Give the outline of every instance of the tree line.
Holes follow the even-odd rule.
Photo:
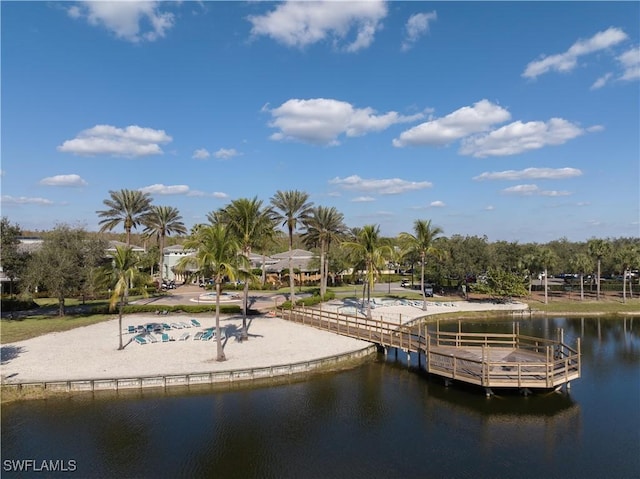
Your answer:
[[[44,288],[60,300],[60,312],[64,315],[64,297],[93,292],[100,275],[95,272],[105,266],[104,251],[106,247],[104,235],[122,227],[128,249],[135,230],[141,231],[137,237],[151,244],[144,255],[136,255],[135,268],[154,274],[155,266],[160,285],[164,277],[163,252],[168,237],[197,252],[182,265],[185,271],[215,277],[214,266],[221,258],[215,260],[202,252],[214,246],[213,227],[223,230],[234,258],[247,258],[253,253],[266,255],[285,246],[291,252],[296,246],[310,249],[318,255],[320,296],[325,297],[329,277],[336,278],[346,271],[362,276],[366,298],[384,269],[418,272],[425,307],[424,287],[425,281],[451,287],[476,283],[478,278],[496,294],[509,290],[511,296],[520,296],[531,290],[531,280],[541,274],[546,280],[551,274],[572,273],[584,278],[591,276],[597,287],[597,298],[600,299],[600,277],[621,275],[623,279],[623,296],[626,300],[627,281],[634,277],[631,272],[640,268],[640,238],[593,238],[584,242],[572,242],[563,238],[543,244],[500,241],[489,242],[487,236],[445,236],[444,231],[429,220],[416,219],[411,230],[394,237],[382,237],[379,225],[372,224],[353,228],[345,224],[343,215],[336,208],[312,204],[307,193],[298,190],[278,191],[266,203],[256,198],[240,198],[207,214],[207,222],[195,225],[188,231],[176,207],[154,205],[150,194],[135,190],[109,191],[109,197],[103,201],[105,208],[97,211],[101,235],[94,235],[79,227],[60,225],[45,234],[43,248],[31,254],[19,254],[17,246],[21,228],[2,217],[2,266],[13,294],[14,279],[20,278],[21,292],[32,292],[37,288]],[[238,276],[251,276],[247,266],[235,261]],[[291,303],[295,303],[294,274],[288,274]],[[243,307],[246,313],[247,292],[251,281],[246,280]],[[290,254],[289,271],[294,271]],[[230,268],[223,278],[235,273]]]

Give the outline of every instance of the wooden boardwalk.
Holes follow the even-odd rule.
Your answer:
[[[418,355],[418,363],[424,356],[424,367],[427,372],[452,380],[461,381],[486,388],[488,394],[493,388],[554,389],[568,384],[581,376],[580,342],[573,348],[564,343],[563,332],[559,329],[558,340],[553,340],[522,335],[516,326],[511,334],[447,332],[440,331],[438,322],[435,331],[430,331],[419,320],[417,325],[403,324],[380,320],[374,320],[342,314],[335,312],[310,308],[302,308],[293,310],[280,310],[279,314],[282,318],[354,338],[372,342],[386,349],[393,348]]]

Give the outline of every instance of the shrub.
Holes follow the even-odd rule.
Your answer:
[[[209,312],[215,312],[215,304],[183,305],[176,306],[160,305],[125,305],[122,312],[126,314],[155,313],[165,311],[172,313],[188,313],[193,314]],[[220,305],[220,314],[239,314],[241,311],[240,305]],[[118,314],[118,306],[111,312],[107,304],[92,308],[92,314]],[[250,309],[247,314],[253,314]]]
[[[0,306],[1,310],[6,312],[17,311],[21,311],[38,308],[38,304],[31,300],[6,299],[2,299]]]

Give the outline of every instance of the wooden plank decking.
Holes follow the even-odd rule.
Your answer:
[[[293,311],[283,310],[280,314],[283,318],[354,338],[365,340],[387,348],[393,348],[425,356],[425,371],[445,378],[457,380],[491,389],[498,388],[550,389],[559,387],[581,377],[580,342],[575,349],[565,344],[561,332],[557,340],[552,340],[521,335],[516,330],[511,334],[444,332],[437,327],[436,331],[429,331],[420,323],[416,326],[405,325],[377,320],[370,320],[327,311],[308,309],[298,309]]]

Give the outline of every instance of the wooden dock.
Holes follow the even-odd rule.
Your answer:
[[[418,355],[418,362],[428,373],[440,376],[446,379],[460,381],[485,388],[487,394],[492,394],[492,389],[505,388],[517,388],[526,392],[533,389],[556,389],[565,385],[568,389],[571,381],[579,378],[581,374],[581,357],[579,337],[575,349],[564,343],[562,330],[558,330],[558,338],[554,340],[521,335],[515,323],[512,334],[447,332],[441,331],[437,322],[435,330],[429,330],[420,321],[415,325],[381,320],[373,320],[314,308],[300,308],[293,310],[280,310],[278,315],[285,319],[354,338],[375,343],[387,351],[391,348],[406,352],[409,358],[412,353]]]

